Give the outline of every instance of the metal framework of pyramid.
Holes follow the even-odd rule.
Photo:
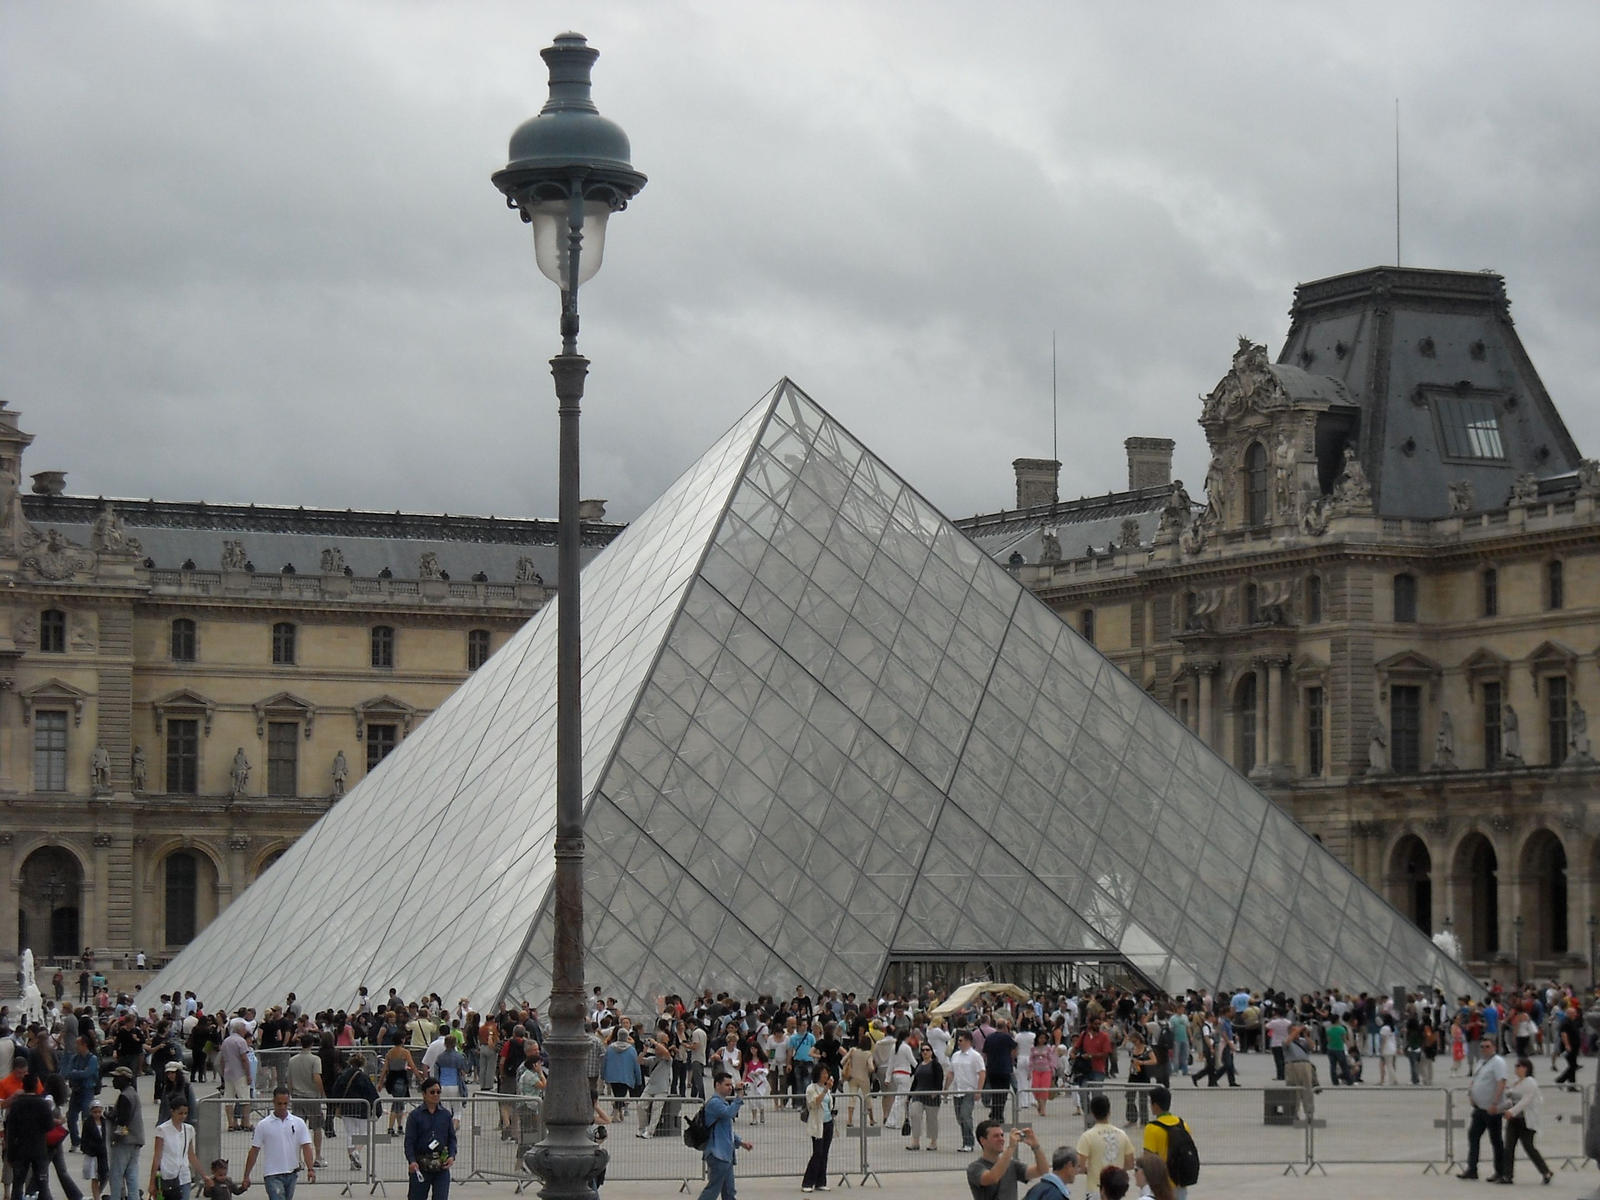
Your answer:
[[[891,960],[1025,956],[1122,960],[1159,987],[1278,986],[1288,991],[1437,985],[1453,996],[1476,989],[1469,975],[975,545],[788,380],[781,381],[583,573],[586,978],[635,1007],[670,991],[786,994],[797,983],[870,993]],[[292,989],[310,1006],[346,1005],[357,989],[541,1001],[548,993],[553,910],[555,607],[530,622],[147,986],[197,989],[210,1004],[266,1004]]]

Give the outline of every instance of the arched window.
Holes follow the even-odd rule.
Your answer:
[[[272,662],[277,665],[293,665],[296,661],[296,626],[290,622],[278,622],[272,626]]]
[[[187,618],[176,618],[171,622],[170,637],[170,657],[175,661],[190,662],[195,661],[197,649],[196,624],[194,620]]]
[[[370,632],[370,657],[372,668],[394,668],[395,632],[392,626],[380,625],[372,628]]]
[[[1431,912],[1432,904],[1431,875],[1431,856],[1421,839],[1412,834],[1401,839],[1394,852],[1391,871],[1391,901],[1425,933],[1432,934]]]
[[[1261,526],[1269,523],[1269,459],[1266,449],[1258,442],[1254,442],[1247,451],[1245,458],[1245,482],[1247,522],[1250,526]]]
[[[1483,960],[1499,951],[1499,924],[1498,867],[1497,855],[1488,839],[1479,832],[1470,836],[1462,845],[1457,855],[1458,875],[1463,877],[1466,884],[1464,892],[1459,887],[1455,889],[1458,896],[1464,895],[1469,908],[1464,922],[1458,920],[1457,926],[1463,935],[1465,956]]]
[[[170,946],[185,945],[194,939],[197,931],[197,899],[198,863],[193,852],[180,850],[168,856],[165,862],[165,924],[166,944]]]
[[[1254,672],[1249,672],[1241,679],[1236,690],[1235,712],[1237,735],[1237,768],[1241,773],[1248,774],[1255,768],[1257,760],[1257,680]]]
[[[1522,853],[1522,881],[1520,908],[1530,918],[1523,953],[1535,958],[1547,958],[1566,954],[1570,948],[1568,909],[1567,857],[1561,840],[1548,830],[1539,830],[1530,837]]]

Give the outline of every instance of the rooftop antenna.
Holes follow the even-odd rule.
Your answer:
[[[1056,332],[1052,329],[1052,460],[1059,461],[1058,444],[1057,370]]]
[[[1397,96],[1395,102],[1395,242],[1396,246],[1395,264],[1398,268],[1402,264],[1401,253],[1401,194],[1400,171],[1400,102]]]

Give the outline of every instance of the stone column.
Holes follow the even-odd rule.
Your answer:
[[[1193,663],[1193,669],[1198,682],[1198,700],[1195,731],[1204,743],[1210,746],[1214,746],[1214,713],[1213,680],[1218,665],[1213,661]]]
[[[1277,699],[1276,694],[1271,685],[1270,659],[1260,658],[1253,662],[1257,683],[1256,765],[1251,772],[1252,778],[1270,778],[1274,764],[1272,757],[1276,731],[1273,709]]]
[[[1289,731],[1292,721],[1292,708],[1288,674],[1289,660],[1286,656],[1272,660],[1270,673],[1274,676],[1273,699],[1278,709],[1273,726],[1275,736],[1271,748],[1270,764],[1276,774],[1290,774],[1293,757]]]

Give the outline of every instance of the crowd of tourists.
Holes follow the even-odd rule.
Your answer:
[[[1322,1086],[1432,1084],[1442,1072],[1472,1079],[1471,1176],[1481,1136],[1491,1140],[1494,1178],[1510,1178],[1517,1145],[1545,1172],[1533,1144],[1539,1111],[1531,1061],[1546,1053],[1565,1066],[1554,1083],[1572,1087],[1587,1037],[1574,991],[1551,986],[1498,991],[1477,999],[1238,991],[1162,996],[1114,988],[1012,996],[994,993],[958,1012],[943,1012],[934,995],[862,997],[836,990],[743,1000],[726,994],[657,997],[644,1012],[630,1012],[595,988],[587,1017],[588,1073],[596,1126],[628,1127],[638,1139],[679,1132],[680,1098],[702,1099],[714,1133],[704,1151],[713,1182],[731,1174],[739,1145],[733,1126],[759,1125],[784,1108],[801,1111],[814,1143],[802,1190],[825,1190],[832,1131],[866,1123],[899,1133],[908,1150],[938,1151],[942,1112],[951,1113],[957,1152],[980,1154],[968,1176],[975,1196],[1008,1196],[1004,1172],[1033,1177],[1113,1167],[1161,1195],[1139,1153],[1166,1159],[1169,1139],[1160,1131],[1176,1084],[1237,1085],[1236,1054],[1265,1053],[1308,1119]],[[62,999],[46,1002],[42,1019],[13,1030],[0,1009],[0,1090],[7,1109],[6,1162],[47,1200],[52,1169],[68,1200],[82,1200],[63,1154],[81,1152],[94,1199],[137,1200],[143,1132],[137,1081],[147,1075],[159,1119],[150,1169],[165,1200],[228,1186],[227,1163],[201,1170],[184,1119],[194,1109],[196,1084],[216,1082],[230,1129],[268,1130],[266,1177],[277,1200],[300,1169],[312,1178],[337,1117],[347,1119],[345,1150],[356,1170],[369,1112],[405,1138],[413,1184],[443,1198],[455,1133],[430,1158],[412,1137],[430,1133],[440,1102],[475,1090],[500,1095],[500,1135],[524,1150],[537,1140],[539,1099],[547,1083],[544,1026],[535,1006],[502,1003],[481,1013],[466,999],[371,997],[363,987],[344,1009],[306,1013],[291,992],[280,1006],[215,1013],[192,991],[142,1006],[129,996],[85,1009]],[[1048,1155],[1007,1132],[1006,1117],[1066,1104],[1084,1121],[1087,1142]],[[1119,1078],[1147,1087],[1124,1090],[1123,1126],[1146,1129],[1137,1148],[1112,1118],[1102,1081]],[[250,1100],[281,1089],[284,1113],[253,1120]],[[1094,1129],[1115,1128],[1128,1146]],[[1485,1068],[1496,1087],[1478,1086]]]

